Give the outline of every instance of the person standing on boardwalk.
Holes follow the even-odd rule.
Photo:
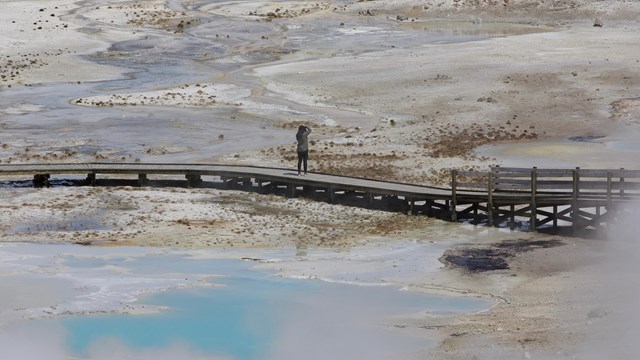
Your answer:
[[[308,136],[311,132],[311,129],[303,125],[299,125],[298,131],[296,135],[297,144],[298,164],[297,162],[298,175],[301,175],[301,166],[304,165],[304,175],[307,175],[307,171],[308,151],[309,153],[308,144]]]

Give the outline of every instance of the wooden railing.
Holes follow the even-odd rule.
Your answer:
[[[493,167],[488,172],[452,170],[452,189],[485,191],[489,193],[500,192],[523,192],[535,194],[569,194],[574,197],[584,198],[590,196],[595,197],[620,198],[629,196],[640,195],[640,170],[610,169],[541,169],[535,168]]]
[[[452,209],[456,209],[463,191],[476,191],[485,193],[486,197],[488,224],[493,225],[495,214],[501,214],[500,206],[505,204],[496,204],[495,199],[503,195],[510,195],[509,212],[513,216],[518,201],[513,195],[520,194],[519,203],[526,207],[526,212],[530,218],[530,230],[536,229],[538,220],[538,206],[554,206],[554,215],[547,217],[555,222],[560,217],[556,212],[559,204],[569,205],[569,209],[565,210],[575,227],[580,217],[587,214],[582,209],[592,207],[597,210],[594,219],[600,217],[600,208],[611,209],[614,201],[618,203],[640,198],[640,171],[621,169],[551,169],[500,167],[493,167],[487,172],[453,170],[451,176],[452,200]],[[452,219],[456,220],[457,212],[452,210]]]

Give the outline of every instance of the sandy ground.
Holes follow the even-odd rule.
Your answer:
[[[308,94],[308,102],[327,102],[347,107],[360,108],[375,114],[394,114],[383,119],[376,131],[357,133],[338,146],[334,140],[320,141],[315,155],[321,170],[375,176],[364,170],[381,161],[369,154],[393,157],[386,163],[390,171],[384,175],[396,180],[410,178],[415,182],[437,183],[439,179],[423,169],[437,169],[453,165],[475,167],[487,160],[472,153],[477,146],[516,139],[520,143],[540,139],[564,139],[574,136],[612,136],[637,129],[625,125],[634,117],[612,105],[621,101],[635,103],[638,55],[624,49],[638,33],[625,27],[605,30],[584,25],[576,25],[571,28],[551,32],[486,40],[471,44],[432,45],[410,50],[392,50],[359,56],[295,62],[256,69],[257,74],[272,81],[268,86],[275,92],[282,94]],[[577,155],[572,159],[575,166],[600,167],[607,163],[595,163],[589,158]],[[613,155],[615,160],[633,168],[636,159]],[[346,152],[350,154],[351,159],[343,164],[329,160]],[[385,60],[390,57],[402,60],[403,66],[394,67]],[[311,78],[323,78],[321,84],[312,83]],[[553,149],[548,149],[547,158],[553,158]]]
[[[640,102],[640,47],[636,46],[639,28],[640,3],[628,1],[438,1],[388,0],[358,2],[255,2],[211,4],[197,11],[258,24],[277,24],[288,31],[259,36],[235,48],[221,63],[247,63],[239,69],[194,82],[148,89],[127,89],[68,99],[71,104],[91,109],[154,106],[156,111],[173,108],[219,109],[250,118],[268,110],[273,122],[266,126],[293,131],[302,121],[312,126],[311,170],[410,182],[443,185],[451,167],[485,169],[488,165],[612,167],[637,168],[639,147],[616,148],[612,143],[637,143]],[[70,242],[88,245],[122,245],[239,248],[314,247],[340,251],[366,243],[373,237],[428,241],[449,241],[456,246],[443,254],[444,270],[419,279],[397,280],[427,290],[441,289],[496,299],[496,306],[489,312],[456,318],[423,316],[404,320],[393,326],[439,330],[444,342],[424,357],[448,359],[587,358],[601,331],[625,314],[605,299],[607,278],[603,272],[615,239],[626,238],[618,233],[602,233],[590,239],[462,228],[435,220],[270,196],[204,189],[58,188],[49,190],[2,189],[0,240],[10,242]],[[98,3],[85,8],[70,1],[5,1],[12,11],[2,11],[0,78],[1,91],[46,83],[103,81],[122,77],[126,69],[88,61],[84,56],[107,49],[112,43],[161,34],[175,38],[201,24],[186,2],[182,10],[161,1]],[[391,30],[402,33],[419,29],[459,31],[468,34],[506,31],[506,35],[464,43],[432,43],[407,46],[389,40],[374,51],[310,47],[288,51],[289,31],[323,20],[345,37]],[[200,155],[192,161],[292,166],[294,141],[245,151]],[[46,148],[39,154],[15,138],[1,137],[1,162],[54,161],[86,161],[71,148],[53,158]],[[453,265],[454,256],[468,256],[475,251],[492,254],[509,265],[504,270],[472,271]],[[27,103],[1,110],[3,115],[37,113],[43,107]],[[249,63],[247,57],[268,52],[270,61]],[[326,268],[303,269],[308,276],[321,276]],[[636,295],[623,292],[619,302]],[[0,117],[0,129],[9,128]],[[122,161],[114,156],[99,160]]]

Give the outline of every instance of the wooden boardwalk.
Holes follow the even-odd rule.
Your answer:
[[[29,182],[29,186],[40,187],[62,184],[74,184],[94,186],[126,185],[133,186],[166,186],[211,187],[280,194],[291,197],[302,196],[323,201],[436,217],[452,221],[466,221],[476,224],[523,229],[531,231],[569,227],[572,231],[613,225],[619,213],[640,196],[640,171],[623,169],[607,170],[580,169],[494,168],[486,172],[471,172],[452,170],[450,187],[444,188],[315,173],[302,177],[290,169],[247,166],[196,164],[108,163],[70,163],[66,164],[0,164],[0,181],[8,185]]]

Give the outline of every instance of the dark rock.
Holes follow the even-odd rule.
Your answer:
[[[472,272],[477,272],[497,270],[507,269],[510,267],[504,257],[510,256],[507,254],[502,254],[491,249],[465,249],[457,254],[445,254],[442,258],[445,262]]]
[[[440,259],[440,262],[472,272],[479,272],[509,269],[508,259],[515,257],[517,254],[531,251],[542,248],[551,248],[564,245],[562,241],[557,239],[547,240],[538,240],[519,239],[515,240],[509,240],[490,245],[489,247],[465,247],[447,250]]]

